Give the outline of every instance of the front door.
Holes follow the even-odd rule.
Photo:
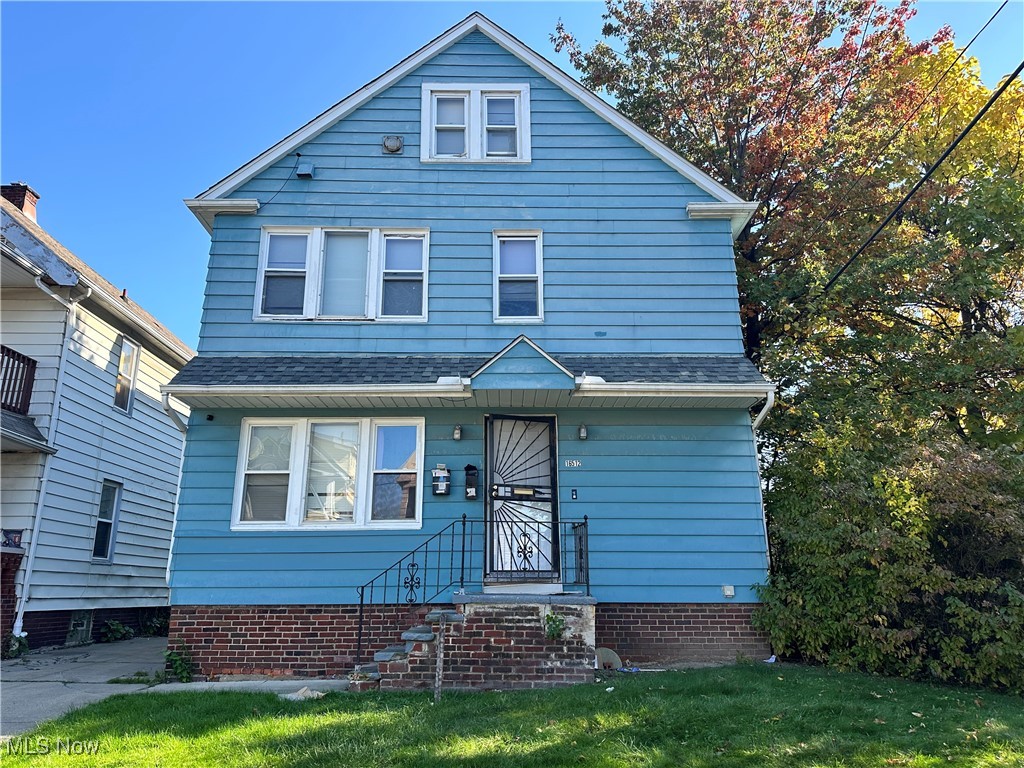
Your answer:
[[[486,417],[487,453],[487,561],[486,578],[492,582],[557,582],[560,578],[558,547],[555,428],[555,417],[491,415]]]

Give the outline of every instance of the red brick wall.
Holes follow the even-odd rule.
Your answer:
[[[466,606],[466,622],[447,624],[445,632],[442,688],[447,689],[517,689],[560,686],[593,681],[595,651],[580,635],[567,632],[561,640],[547,639],[541,605],[481,605]],[[436,643],[418,643],[408,658],[379,664],[381,690],[428,688],[434,686],[436,665]],[[559,606],[553,610],[564,617],[570,627],[589,622],[582,616],[592,610],[592,606]],[[440,625],[433,625],[436,634]]]
[[[30,611],[25,613],[23,623],[23,630],[29,634],[27,638],[30,649],[64,645],[70,624],[72,611]]]
[[[756,606],[751,604],[599,604],[596,613],[596,641],[598,646],[613,649],[624,662],[643,663],[734,661],[738,656],[761,658],[770,654],[767,637],[751,626],[751,615]]]
[[[0,638],[12,630],[16,612],[17,600],[15,585],[15,577],[24,553],[4,552],[0,555]]]
[[[358,605],[294,605],[290,606],[173,606],[171,610],[169,648],[175,650],[182,641],[189,648],[198,675],[249,674],[315,677],[347,674],[353,670],[357,645]],[[367,606],[364,630],[363,662],[372,660],[373,654],[389,644],[399,642],[401,633],[419,622],[426,609],[411,612],[406,606]]]
[[[199,675],[252,674],[307,677],[341,675],[351,672],[355,663],[358,605],[297,605],[293,606],[173,606],[171,612],[169,647],[175,649],[183,641],[190,651]],[[613,648],[625,662],[645,663],[733,661],[740,655],[759,659],[771,653],[766,638],[751,627],[750,616],[755,606],[748,604],[597,604],[596,609],[596,645]],[[485,669],[485,664],[452,660],[452,664],[467,664],[467,669],[450,669],[469,685],[480,682],[480,675],[511,675],[506,660],[527,658],[544,638],[541,625],[506,627],[501,621],[512,622],[512,617],[495,615],[488,619],[472,619],[453,640],[456,655],[464,650],[470,659],[499,659],[496,668]],[[400,641],[400,634],[419,622],[426,609],[413,614],[404,606],[367,606],[362,661],[371,661],[375,652]],[[433,660],[411,664],[409,675],[432,676]],[[546,668],[544,675],[562,674]],[[514,639],[514,650],[504,645]],[[530,687],[529,680],[523,677],[524,687]]]

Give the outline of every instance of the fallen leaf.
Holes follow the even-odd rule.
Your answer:
[[[611,692],[615,690],[615,688],[613,687],[608,687],[604,690],[606,690],[606,692]]]
[[[911,714],[916,717],[920,718],[924,717],[923,713],[915,712],[912,711]]]
[[[880,724],[878,725],[886,724],[885,720],[879,718],[875,718],[874,721],[875,724]]]

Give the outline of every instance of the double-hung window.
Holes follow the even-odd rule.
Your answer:
[[[419,478],[423,452],[423,420],[398,418],[298,419],[255,418],[243,420],[233,523],[236,529],[268,529],[395,528],[420,527],[422,490]]]
[[[117,517],[121,498],[122,484],[107,480],[102,483],[100,499],[94,535],[92,559],[107,562],[112,561],[116,532]]]
[[[426,83],[422,85],[421,132],[421,160],[425,162],[465,161],[472,162],[529,162],[531,157],[529,85],[524,83]]]
[[[114,406],[120,410],[129,413],[132,405],[139,363],[139,355],[140,349],[139,345],[122,335],[121,340],[119,358],[114,397]]]
[[[542,237],[540,232],[506,232],[496,231],[494,235],[494,320],[501,322],[543,321],[543,313]]]
[[[348,229],[310,228],[267,228],[263,235],[255,315],[257,319],[304,319],[425,321],[427,315],[428,233],[424,230]]]

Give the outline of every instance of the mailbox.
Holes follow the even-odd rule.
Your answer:
[[[471,500],[477,499],[478,485],[478,477],[479,473],[478,468],[474,465],[470,464],[465,466],[465,498]]]
[[[433,495],[449,495],[451,487],[451,471],[443,464],[438,464],[436,468],[431,470],[432,478],[432,487]]]

